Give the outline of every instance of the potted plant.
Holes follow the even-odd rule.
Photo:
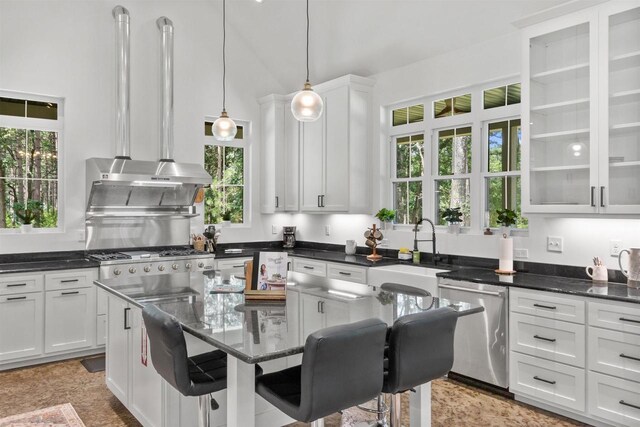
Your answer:
[[[221,225],[222,227],[226,227],[230,226],[231,220],[231,213],[229,210],[225,210],[222,215],[222,220]]]
[[[448,229],[449,233],[455,234],[459,234],[461,224],[463,215],[459,207],[454,208],[447,208],[443,210],[442,215],[443,219],[448,222]]]
[[[389,225],[394,221],[396,214],[397,213],[393,210],[382,208],[376,213],[375,217],[380,220],[381,224],[381,228],[386,230],[387,229],[387,225]]]
[[[505,235],[510,236],[511,226],[517,223],[517,214],[515,211],[508,209],[496,209],[497,218],[497,222],[501,225],[501,231],[500,235],[507,234]]]
[[[21,222],[21,233],[27,233],[31,231],[33,227],[33,223],[37,220],[42,212],[42,202],[37,200],[33,200],[29,199],[26,203],[18,202],[14,203],[13,208],[15,214]]]

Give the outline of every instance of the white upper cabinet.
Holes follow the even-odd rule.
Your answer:
[[[635,213],[640,212],[640,94],[640,22],[638,10],[640,1],[628,2],[611,2],[576,13],[547,21],[525,29],[523,40],[523,187],[523,211],[528,212],[561,213]]]
[[[294,119],[290,110],[291,96],[270,95],[260,100],[262,117],[261,178],[261,213],[271,213],[282,211],[369,213],[370,183],[369,171],[372,117],[371,96],[373,81],[352,75],[348,75],[316,86],[315,90],[324,98],[324,114],[315,122],[301,123]]]

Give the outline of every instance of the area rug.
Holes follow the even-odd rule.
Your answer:
[[[64,404],[16,415],[0,419],[0,427],[85,427],[85,426],[70,403]]]
[[[105,364],[106,360],[104,355],[83,359],[79,362],[86,368],[88,372],[92,373],[101,372],[105,370]]]

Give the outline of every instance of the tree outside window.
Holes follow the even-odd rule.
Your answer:
[[[438,166],[438,177],[435,182],[435,188],[436,224],[441,225],[446,225],[446,221],[442,217],[442,212],[448,208],[460,208],[463,215],[462,225],[470,227],[470,183],[472,138],[471,127],[462,127],[460,128],[439,130],[437,134]]]
[[[422,203],[423,197],[422,178],[424,175],[424,134],[417,134],[413,135],[400,137],[395,138],[393,145],[395,162],[393,166],[392,175],[392,179],[394,203],[394,208],[396,211],[396,222],[399,224],[412,224],[422,217]]]
[[[60,133],[53,129],[61,126],[58,116],[58,104],[14,98],[0,98],[0,228],[16,228],[23,224],[30,224],[37,228],[56,228],[58,224],[58,212],[59,164],[58,151]],[[51,129],[46,129],[45,121],[51,121]],[[20,127],[14,125],[20,123]]]

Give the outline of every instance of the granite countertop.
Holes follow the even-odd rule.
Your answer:
[[[460,268],[447,272],[438,273],[437,277],[470,282],[490,284],[567,294],[619,301],[636,303],[640,304],[640,289],[630,288],[625,284],[611,282],[602,284],[594,283],[590,280],[528,273],[517,273],[511,276],[499,275],[490,269],[470,268]]]
[[[484,308],[478,305],[438,298],[389,293],[384,291],[372,292],[366,287],[360,289],[361,294],[354,294],[350,297],[329,294],[329,289],[347,289],[363,285],[301,273],[289,272],[287,279],[287,298],[285,303],[245,302],[243,293],[221,293],[217,290],[220,286],[221,274],[183,273],[161,276],[134,277],[123,280],[117,279],[98,280],[93,282],[99,287],[138,307],[153,304],[162,310],[176,317],[185,331],[206,342],[247,363],[256,363],[284,357],[303,352],[306,336],[299,332],[312,333],[319,325],[314,311],[306,313],[301,308],[300,294],[306,293],[340,301],[350,306],[351,321],[378,317],[390,325],[400,316],[443,307],[451,307],[461,316],[472,315],[483,312]]]
[[[73,252],[69,253],[53,253],[48,256],[44,256],[40,254],[22,254],[0,255],[0,274],[40,272],[41,271],[93,268],[99,267],[98,263],[94,261],[86,259],[83,252]]]
[[[256,247],[249,248],[245,247],[241,252],[235,252],[231,253],[219,252],[215,253],[215,259],[224,259],[246,257],[252,256],[254,252],[265,251],[284,251],[290,256],[319,260],[323,261],[341,263],[367,267],[375,267],[398,264],[399,260],[397,258],[385,257],[378,261],[371,261],[367,259],[366,255],[362,254],[348,255],[341,251],[301,248],[286,249],[269,247],[262,248]]]

